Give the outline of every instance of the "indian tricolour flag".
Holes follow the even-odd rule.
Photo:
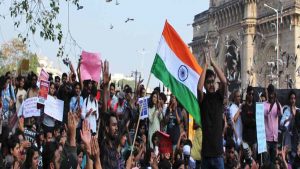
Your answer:
[[[200,110],[197,99],[197,88],[199,79],[202,72],[202,68],[198,64],[196,59],[190,51],[188,47],[183,41],[171,25],[166,21],[162,35],[156,55],[152,66],[151,71],[157,78],[163,82],[165,86],[169,88],[176,98],[193,117],[198,124],[200,124]]]

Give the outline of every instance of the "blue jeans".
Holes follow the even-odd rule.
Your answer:
[[[224,169],[224,161],[223,157],[211,157],[213,158],[202,157],[201,169]]]

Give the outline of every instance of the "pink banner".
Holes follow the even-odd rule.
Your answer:
[[[48,81],[49,77],[49,74],[43,69],[42,69],[39,76],[39,81],[44,80],[44,81]]]
[[[101,58],[99,53],[91,53],[84,51],[83,51],[81,56],[82,58],[80,66],[80,70],[81,80],[92,80],[98,82],[100,81],[101,67]]]

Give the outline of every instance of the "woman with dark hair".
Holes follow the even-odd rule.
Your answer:
[[[22,165],[21,158],[20,143],[18,137],[15,135],[13,135],[8,141],[8,145],[9,155],[11,156],[7,156],[6,162],[5,164],[5,168],[10,168],[15,166],[19,166],[21,167]],[[11,159],[7,157],[12,157],[12,159]]]
[[[25,169],[37,169],[38,167],[39,159],[40,153],[39,155],[39,150],[34,146],[33,146],[27,150],[26,159],[24,165]]]
[[[96,132],[96,125],[97,127],[96,120],[99,118],[98,105],[96,98],[97,90],[96,86],[93,86],[90,95],[88,97],[84,99],[82,109],[81,118],[87,120],[89,124],[93,134],[97,133]]]
[[[178,141],[178,140],[180,136],[180,126],[182,121],[185,121],[183,120],[182,119],[182,110],[179,106],[179,104],[175,96],[173,95],[171,95],[169,107],[167,108],[165,116],[165,123],[167,126],[167,134],[169,134],[172,142],[173,148],[174,151]]]
[[[162,112],[162,108],[158,106],[159,95],[160,94],[154,91],[151,95],[149,101],[148,110],[149,108],[149,127],[148,136],[149,140],[152,140],[152,136],[156,131],[160,131],[160,121],[162,120],[163,116]],[[150,143],[150,147],[153,148],[153,145],[151,141]]]
[[[291,139],[293,137],[291,132],[294,127],[295,119],[296,112],[300,110],[296,106],[296,95],[295,91],[292,90],[289,92],[288,99],[289,104],[284,106],[283,107],[283,115],[280,121],[280,129],[283,134],[283,146],[288,145],[292,148],[292,151],[296,153],[297,143],[296,141],[295,144],[291,144],[293,143]]]
[[[81,169],[82,167],[81,168],[82,160],[83,162],[84,151],[81,147],[82,146],[77,146],[77,169]]]

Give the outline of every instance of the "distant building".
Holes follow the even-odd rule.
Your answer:
[[[36,57],[38,57],[38,61],[39,65],[37,68],[38,75],[40,73],[41,69],[45,69],[44,70],[53,74],[53,78],[55,76],[60,76],[62,75],[62,71],[59,68],[55,67],[54,68],[53,61],[48,60],[48,57],[39,55]]]
[[[189,44],[192,48],[193,53],[197,58],[201,65],[204,52],[209,46],[209,50],[214,59],[224,71],[229,83],[229,90],[240,88],[244,89],[249,85],[263,87],[270,82],[275,84],[280,88],[300,88],[300,59],[296,59],[300,54],[300,0],[210,0],[210,5],[208,10],[198,14],[194,17],[193,30],[193,41]],[[276,58],[276,21],[277,19],[275,11],[264,6],[264,3],[279,10],[279,55],[278,66],[276,66],[277,61]],[[277,68],[279,73],[277,75]]]

